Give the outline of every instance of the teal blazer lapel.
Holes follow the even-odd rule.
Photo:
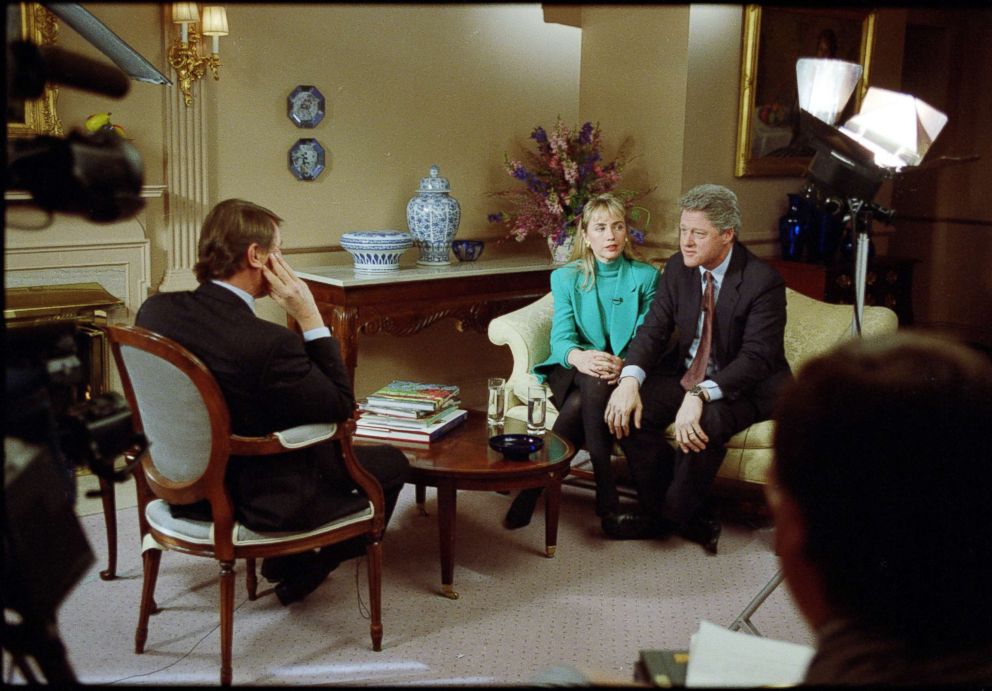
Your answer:
[[[607,342],[606,333],[599,309],[598,297],[595,288],[589,291],[577,289],[582,282],[581,273],[577,272],[575,295],[576,313],[576,323],[580,332],[587,342],[595,349],[604,350]]]
[[[610,321],[610,343],[619,350],[615,354],[620,355],[633,337],[638,318],[639,306],[637,291],[637,284],[633,277],[628,262],[624,258],[624,263],[620,269],[616,297],[621,299],[621,303],[613,305],[613,312]]]

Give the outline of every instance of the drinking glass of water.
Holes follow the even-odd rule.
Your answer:
[[[528,406],[527,423],[528,434],[542,434],[545,430],[545,426],[547,395],[545,387],[541,384],[528,387],[527,406]]]
[[[488,378],[488,387],[487,420],[489,425],[501,425],[504,423],[506,394],[505,387],[505,379],[501,378]]]

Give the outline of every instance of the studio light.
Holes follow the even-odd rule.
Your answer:
[[[796,65],[801,132],[816,152],[807,171],[814,184],[825,190],[851,221],[857,240],[854,278],[855,296],[855,315],[852,332],[861,335],[869,238],[872,219],[891,222],[894,212],[871,202],[882,183],[905,170],[919,165],[947,121],[946,115],[913,96],[874,87],[869,88],[862,102],[860,112],[838,128],[835,124],[863,73],[860,64],[831,59],[801,58]]]

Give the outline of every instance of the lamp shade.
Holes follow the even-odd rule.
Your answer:
[[[830,125],[834,124],[850,98],[863,70],[860,64],[832,59],[800,58],[796,65],[799,107]]]
[[[206,6],[203,8],[202,27],[201,26],[203,35],[220,36],[226,36],[229,32],[225,8],[222,6]]]
[[[196,2],[180,2],[172,4],[172,21],[175,23],[195,23],[199,21],[199,16]]]
[[[920,163],[948,120],[947,116],[916,97],[871,86],[866,95],[859,113],[845,123],[841,130],[874,152],[876,165],[898,169],[908,165],[914,166]]]

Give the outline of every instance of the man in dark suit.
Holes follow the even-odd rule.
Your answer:
[[[988,436],[992,423],[992,362],[978,351],[947,338],[901,331],[870,339],[854,340],[806,363],[776,401],[775,459],[765,490],[775,521],[775,550],[794,601],[816,634],[816,650],[803,682],[812,685],[988,687],[992,684],[992,599],[989,586],[989,567],[992,562],[992,523],[988,515],[992,488]]]
[[[200,235],[195,272],[200,285],[195,291],[160,293],[149,298],[140,309],[135,323],[176,341],[198,356],[215,376],[229,406],[232,431],[238,435],[259,436],[302,424],[336,422],[351,418],[355,405],[350,379],[339,352],[339,346],[325,326],[307,284],[294,273],[281,254],[281,219],[269,210],[246,201],[232,199],[221,202],[207,215]],[[261,458],[231,458],[226,479],[239,520],[254,530],[310,530],[363,507],[367,501],[347,475],[336,441],[294,452]],[[301,599],[314,590],[341,561],[366,553],[363,536],[321,550],[263,561],[262,576],[277,582],[276,595],[284,605]],[[384,491],[387,524],[407,474],[408,464],[400,450],[385,446],[355,448],[358,461],[377,478]],[[280,325],[254,316],[254,299],[268,295],[299,324],[303,337]],[[209,519],[209,505],[172,506],[173,515]]]
[[[723,186],[707,184],[695,187],[680,199],[680,251],[667,260],[648,314],[631,343],[620,380],[606,408],[605,420],[625,452],[643,512],[617,515],[605,529],[608,535],[622,539],[668,535],[674,530],[715,554],[721,525],[707,510],[707,494],[725,454],[724,444],[734,433],[770,416],[777,388],[792,376],[784,354],[785,284],[777,272],[735,241],[742,220],[736,194]],[[673,450],[665,438],[665,429],[674,421],[678,448]],[[705,309],[706,285],[711,285],[710,309]]]

